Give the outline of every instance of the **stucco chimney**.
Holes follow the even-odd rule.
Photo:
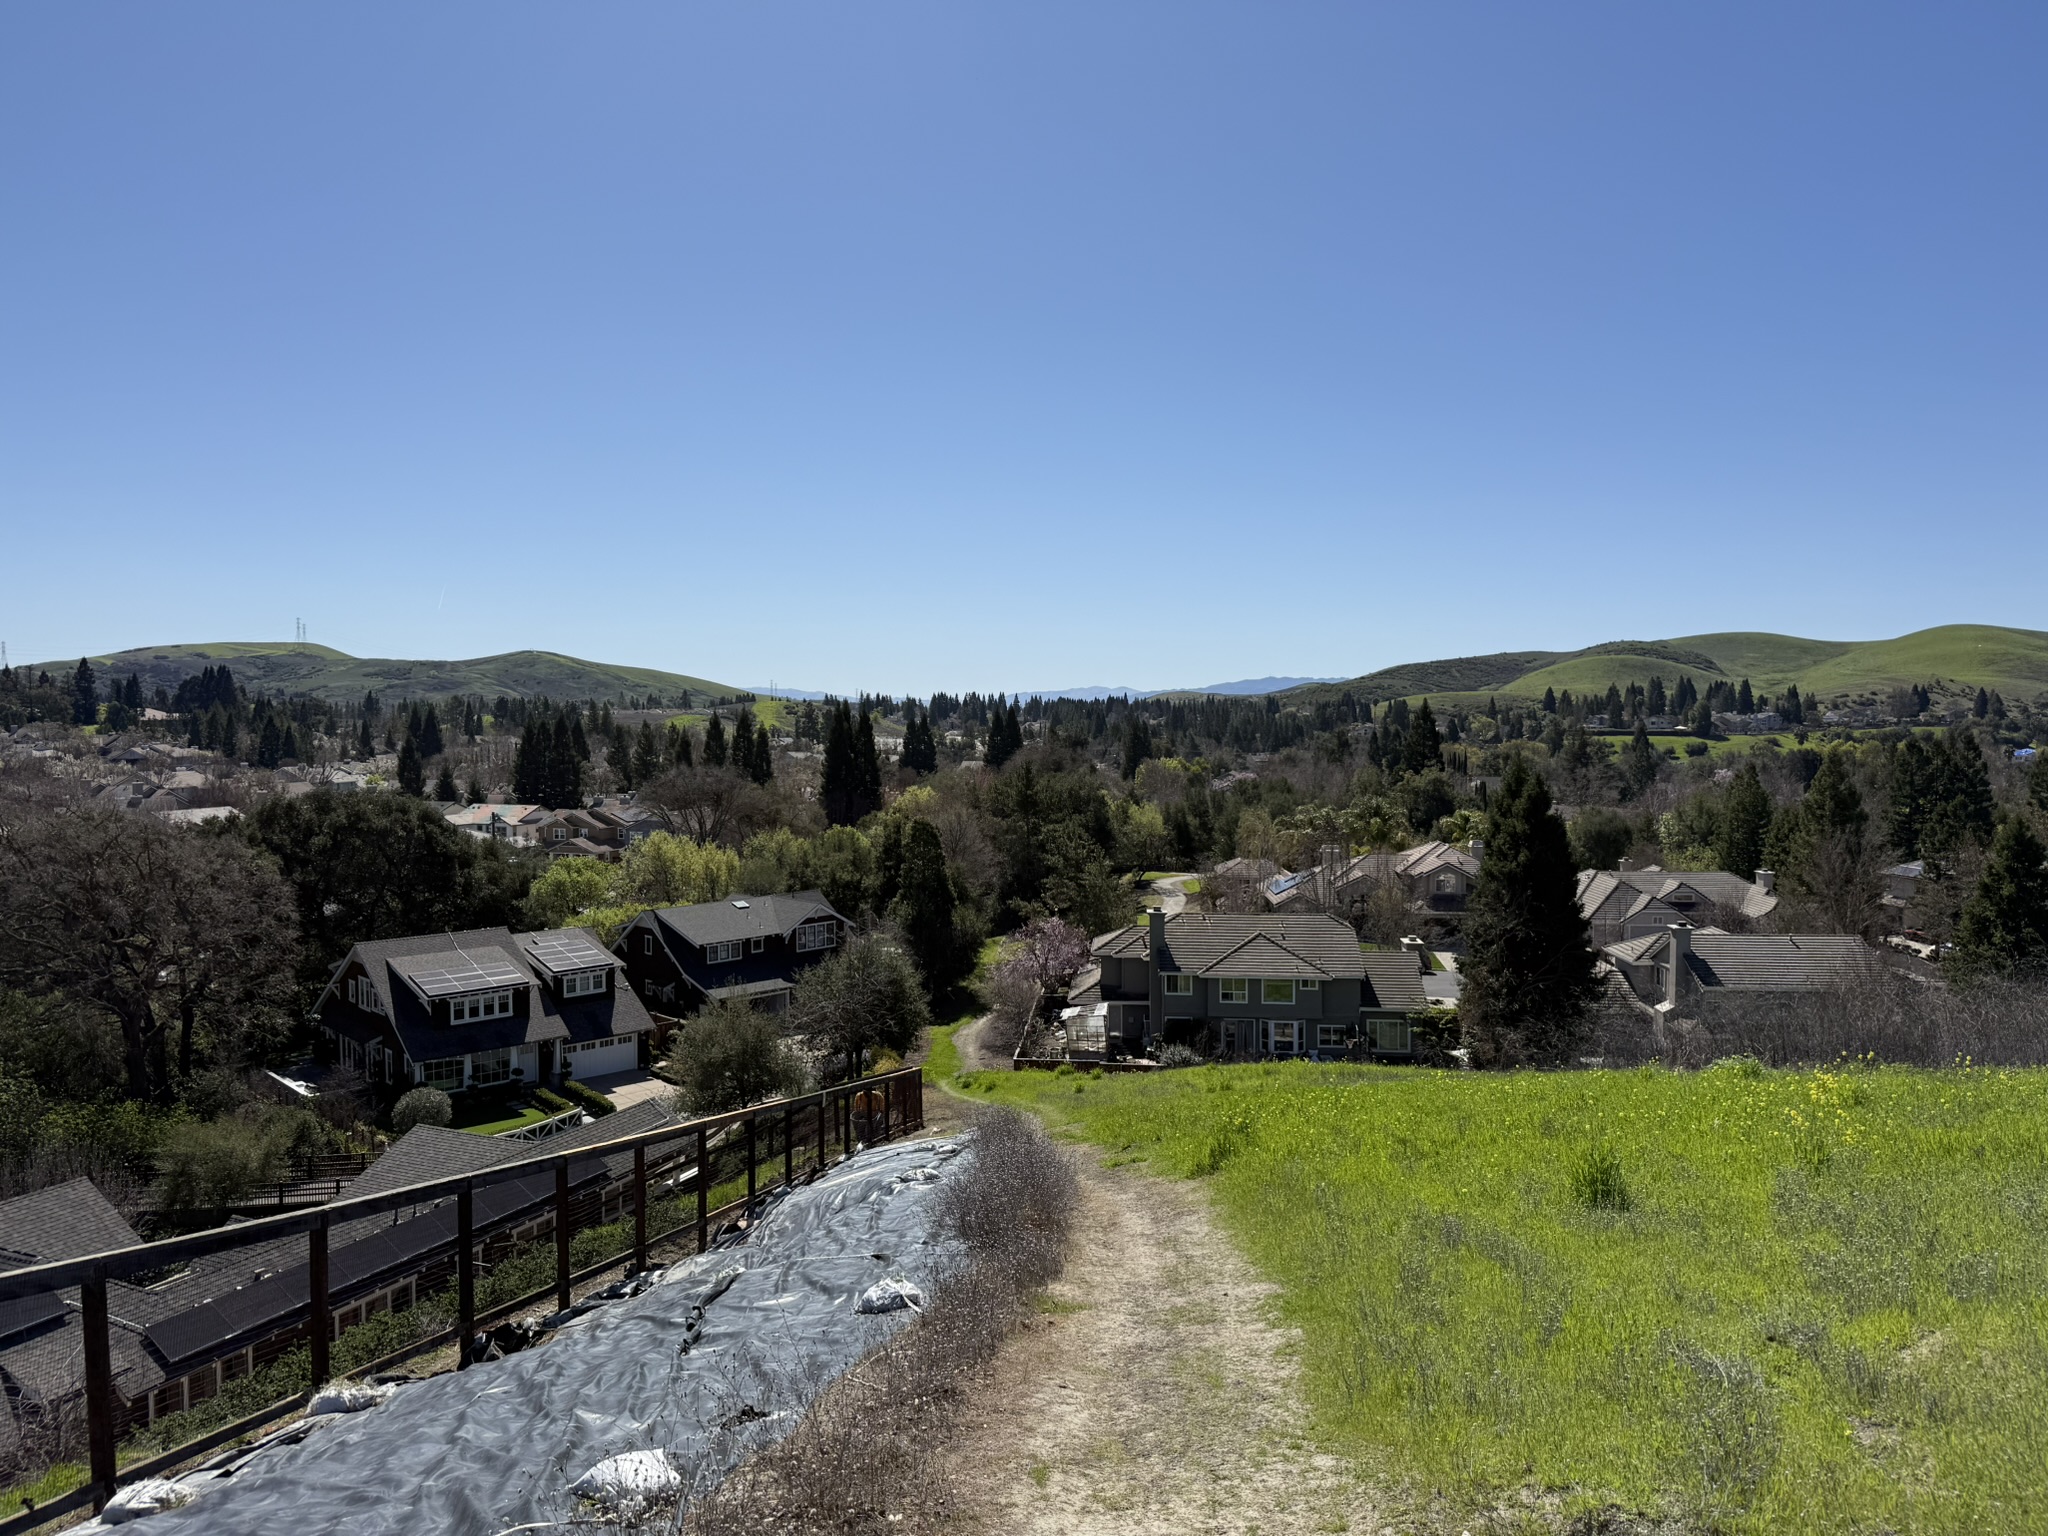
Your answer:
[[[1485,847],[1484,841],[1478,838],[1474,838],[1468,841],[1467,850],[1471,857],[1477,862],[1483,862]]]
[[[1774,871],[1767,869],[1758,869],[1755,873],[1754,882],[1764,893],[1769,894],[1774,891],[1775,877]]]
[[[1690,937],[1693,927],[1689,924],[1671,924],[1666,928],[1672,938],[1668,953],[1670,963],[1664,990],[1664,1000],[1675,1006],[1679,1000],[1681,980],[1690,952]]]
[[[1148,913],[1148,922],[1151,962],[1156,974],[1163,966],[1166,954],[1165,935],[1166,916],[1160,908],[1151,908]]]

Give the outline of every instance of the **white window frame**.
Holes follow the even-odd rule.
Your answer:
[[[1296,999],[1296,991],[1294,979],[1281,978],[1279,979],[1261,979],[1261,1006],[1294,1006]],[[1285,988],[1284,995],[1275,994],[1278,988]]]
[[[517,1064],[517,1052],[510,1046],[490,1051],[473,1053],[470,1058],[469,1082],[472,1086],[487,1087],[510,1081],[513,1069]]]
[[[799,953],[836,947],[836,925],[828,920],[810,922],[800,925],[796,931],[796,949]]]
[[[462,994],[450,999],[450,1016],[453,1023],[464,1024],[513,1016],[512,989],[502,989],[493,992]]]
[[[423,1085],[437,1088],[445,1092],[461,1090],[465,1084],[465,1058],[454,1057],[427,1061],[420,1064],[420,1080]]]
[[[1413,1054],[1412,1027],[1407,1019],[1374,1019],[1372,1023],[1372,1040],[1374,1049],[1387,1054]]]
[[[1288,1054],[1299,1054],[1301,1046],[1300,1029],[1298,1022],[1291,1019],[1264,1021],[1267,1032],[1268,1049],[1275,1055]],[[1282,1051],[1281,1038],[1283,1031],[1287,1040],[1286,1049]]]
[[[609,972],[605,969],[566,973],[561,979],[563,996],[569,998],[602,994],[606,991]]]
[[[742,946],[740,941],[735,940],[709,944],[704,947],[705,964],[721,964],[733,962],[741,958]]]
[[[643,937],[643,954],[651,956],[655,950],[655,938],[652,932],[644,932]]]
[[[1316,1026],[1317,1049],[1322,1050],[1344,1049],[1348,1044],[1345,1025],[1325,1022]]]
[[[750,952],[755,954],[762,953],[765,948],[765,937],[757,936],[751,939],[750,946]]]
[[[1249,980],[1245,978],[1218,979],[1218,999],[1220,1003],[1233,1004],[1247,1004],[1249,999]]]
[[[1163,977],[1163,990],[1167,996],[1192,996],[1194,989],[1194,977],[1187,973],[1166,973]]]
[[[1306,978],[1296,981],[1297,990],[1301,992],[1309,992],[1320,991],[1320,978]]]

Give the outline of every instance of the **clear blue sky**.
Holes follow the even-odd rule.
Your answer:
[[[159,642],[310,636],[360,655],[462,657],[529,645],[754,684],[901,689],[1199,683],[1272,673],[1345,674],[1428,656],[1745,628],[1859,639],[1961,619],[2048,628],[2048,6],[2019,4],[1032,4],[128,5],[15,2],[0,13],[0,626],[16,660]]]

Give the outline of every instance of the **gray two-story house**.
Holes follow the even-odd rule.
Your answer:
[[[1427,1006],[1418,958],[1406,952],[1364,952],[1349,924],[1330,914],[1153,913],[1144,922],[1092,940],[1092,965],[1076,977],[1067,999],[1076,1019],[1098,1027],[1108,1049],[1134,1053],[1161,1043],[1205,1044],[1219,1055],[1248,1058],[1372,1054],[1402,1057],[1412,1051],[1408,1015]]]
[[[797,893],[747,897],[643,912],[622,932],[613,949],[626,968],[630,984],[646,1006],[671,1017],[682,1017],[713,1001],[740,1000],[769,1012],[786,1010],[801,972],[832,954],[843,943],[849,923],[818,890]]]

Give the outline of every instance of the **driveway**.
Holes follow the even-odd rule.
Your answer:
[[[603,1094],[618,1109],[626,1109],[638,1104],[672,1095],[675,1091],[674,1086],[644,1069],[635,1070],[579,1080],[583,1085]]]

